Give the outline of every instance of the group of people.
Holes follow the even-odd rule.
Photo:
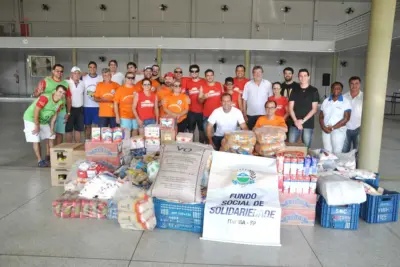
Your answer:
[[[236,66],[235,77],[227,77],[223,85],[215,80],[213,69],[204,70],[204,78],[200,78],[200,67],[196,64],[189,66],[189,77],[184,77],[182,68],[178,67],[161,77],[159,65],[148,66],[139,71],[134,62],[128,62],[126,74],[118,72],[118,62],[112,59],[106,68],[101,69],[101,76],[97,72],[97,63],[90,61],[87,73],[75,66],[67,79],[63,79],[64,67],[59,64],[53,66],[52,76],[46,78],[40,82],[34,92],[35,101],[29,106],[24,115],[26,141],[32,143],[40,168],[49,166],[49,148],[62,142],[65,134],[66,142],[81,141],[81,132],[85,131],[85,139],[91,139],[91,127],[122,127],[131,131],[132,135],[142,134],[143,129],[146,125],[157,123],[161,117],[172,117],[176,119],[178,132],[189,132],[194,133],[197,127],[200,142],[211,144],[218,151],[225,133],[240,128],[250,130],[267,125],[279,127],[289,132],[288,141],[294,143],[301,139],[307,147],[310,147],[314,128],[314,116],[318,110],[319,97],[318,90],[310,84],[310,76],[307,69],[299,69],[298,74],[299,83],[293,81],[294,70],[289,67],[283,70],[285,81],[272,83],[263,78],[263,67],[253,66],[251,80],[245,78],[246,66],[240,65]],[[323,133],[323,147],[332,152],[348,152],[352,146],[357,149],[361,121],[362,99],[359,77],[352,77],[349,82],[350,92],[342,96],[343,86],[340,82],[332,83],[332,95],[322,102],[319,120]],[[47,156],[42,160],[40,145],[40,140],[47,140]]]

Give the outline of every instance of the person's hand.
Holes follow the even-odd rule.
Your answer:
[[[35,125],[35,126],[32,132],[33,135],[38,135],[40,131],[40,126],[39,125]]]
[[[70,116],[67,112],[67,114],[65,114],[64,119],[64,123],[68,123],[67,122]]]
[[[138,118],[136,119],[139,127],[143,127],[143,121],[140,119]]]
[[[330,133],[329,128],[330,127],[323,126],[322,129],[325,133],[329,134]]]
[[[204,98],[207,99],[209,97],[209,93],[205,93],[207,94],[204,94]]]
[[[295,126],[300,130],[303,130],[303,120],[296,120],[295,122]]]
[[[244,119],[246,123],[248,122],[248,118],[246,114],[244,114]]]
[[[119,124],[120,124],[120,118],[118,117],[116,117],[116,123]]]

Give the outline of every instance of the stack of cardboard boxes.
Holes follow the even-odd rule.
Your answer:
[[[161,141],[161,144],[170,144],[175,142],[176,138],[176,134],[177,130],[176,121],[174,118],[160,118]]]
[[[50,149],[51,169],[51,180],[52,186],[63,186],[68,174],[71,169],[73,164],[78,160],[85,160],[85,145],[81,143],[64,143]]]
[[[86,156],[87,160],[95,162],[100,162],[111,167],[115,169],[120,167],[122,158],[122,142],[118,143],[112,143],[101,141],[100,142],[87,140],[85,144],[85,148]]]

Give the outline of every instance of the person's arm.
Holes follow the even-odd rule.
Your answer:
[[[51,134],[54,135],[55,133],[55,125],[58,113],[59,112],[55,113],[52,117],[50,121],[50,126]]]
[[[303,124],[314,116],[314,114],[316,114],[318,110],[318,102],[313,102],[312,104],[312,108],[310,112],[301,120]]]
[[[207,95],[203,93],[203,87],[201,86],[199,91],[198,102],[202,104],[203,102],[204,104],[204,102],[207,97]]]
[[[139,126],[141,127],[143,126],[143,122],[140,118],[137,111],[138,99],[138,93],[135,93],[132,107],[132,110],[134,114],[136,119]]]
[[[330,128],[325,126],[324,121],[324,114],[322,110],[321,111],[319,115],[319,123],[321,127],[321,128],[325,133],[329,134],[331,131],[331,129]]]
[[[209,141],[209,144],[211,144],[215,150],[215,146],[212,140],[213,132],[212,132],[214,124],[208,123],[207,122],[207,126],[206,130]]]
[[[34,90],[33,96],[36,97],[38,97],[43,93],[46,86],[46,82],[45,80],[41,80],[38,84],[36,88]]]
[[[242,130],[249,130],[246,123],[245,122],[240,124],[239,125]]]
[[[244,115],[242,100],[241,95],[242,94],[239,94],[238,100],[239,110],[241,110]]]
[[[243,102],[242,112],[244,117],[245,121],[248,122],[247,111],[247,106],[248,92],[248,88],[247,84],[248,84],[247,82],[244,88],[242,96]]]
[[[248,128],[245,119],[244,121],[244,117],[242,113],[243,112],[237,112],[237,117],[238,115],[237,122],[242,130],[248,130]]]
[[[160,122],[159,121],[159,109],[157,105],[154,105],[154,109],[156,118],[156,123]],[[155,103],[158,103],[158,98],[156,94],[155,99]]]
[[[116,121],[117,124],[120,124],[120,118],[119,109],[118,102],[116,101],[114,101],[114,109]]]
[[[289,106],[287,101],[286,104],[284,107],[285,111],[285,115],[284,115],[283,119],[286,121],[289,116]]]
[[[342,120],[341,120],[333,126],[332,127],[331,126],[332,130],[338,129],[346,125],[349,120],[351,116],[351,110],[347,110],[344,112],[344,116]]]
[[[297,118],[295,114],[294,109],[295,101],[290,101],[289,104],[289,112],[292,119],[296,127],[300,130],[304,129],[302,127],[302,123],[301,125],[300,120],[297,120]]]
[[[67,122],[69,118],[71,112],[72,106],[72,97],[71,92],[69,88],[67,88],[66,101],[67,113],[64,118],[65,122]]]
[[[33,131],[31,132],[35,135],[39,134],[40,130],[40,122],[39,118],[40,110],[43,108],[36,105],[34,111],[34,121],[35,127]]]

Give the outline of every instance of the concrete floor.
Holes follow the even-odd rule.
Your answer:
[[[157,230],[149,232],[122,230],[115,221],[103,220],[82,220],[78,219],[62,220],[52,215],[51,202],[62,193],[62,188],[52,188],[50,184],[50,170],[35,168],[35,161],[31,151],[31,146],[24,142],[22,117],[26,104],[0,103],[0,120],[3,126],[0,132],[0,266],[77,266],[138,266],[170,267],[177,266],[312,266],[332,267],[337,266],[400,266],[400,223],[377,225],[368,225],[361,220],[358,231],[327,230],[319,226],[311,227],[286,226],[281,229],[281,239],[282,247],[263,247],[218,243],[200,240],[198,234],[167,230]],[[397,152],[400,148],[400,143],[397,137],[400,127],[400,119],[385,119],[384,141],[381,156],[381,173],[385,176],[394,178],[398,173],[396,169],[400,162]],[[400,190],[400,181],[384,181],[381,185],[392,190]],[[314,147],[320,146],[320,131],[315,134]]]

